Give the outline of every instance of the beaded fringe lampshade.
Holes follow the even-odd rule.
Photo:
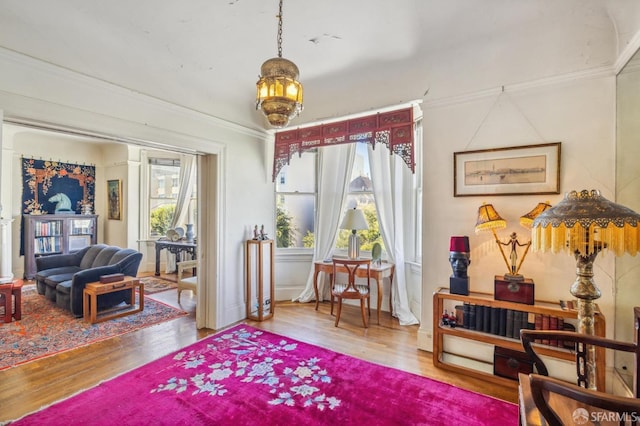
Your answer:
[[[571,294],[578,299],[578,332],[594,335],[594,319],[595,301],[601,294],[593,279],[593,263],[598,253],[604,249],[610,250],[617,255],[628,253],[634,256],[638,251],[638,242],[640,238],[640,215],[628,208],[612,202],[601,196],[598,190],[581,190],[568,192],[562,201],[537,217],[532,223],[532,246],[534,251],[549,251],[556,253],[563,251],[573,254],[576,259],[576,279],[570,288]],[[590,388],[595,388],[595,349],[591,347],[587,350],[586,369],[586,378]]]
[[[626,252],[634,256],[639,251],[640,229],[638,225],[640,215],[627,207],[614,203],[601,196],[599,190],[572,191],[566,195],[563,201],[536,218],[533,223],[532,236],[533,249],[544,252],[549,251],[555,253],[566,251],[586,256],[596,253],[603,249],[607,249],[619,256]]]

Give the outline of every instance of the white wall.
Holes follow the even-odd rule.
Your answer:
[[[439,287],[447,287],[451,269],[447,258],[449,239],[451,235],[469,235],[472,262],[469,268],[470,290],[493,293],[493,277],[504,272],[505,266],[491,233],[475,235],[474,229],[478,207],[484,202],[491,203],[508,223],[507,229],[498,231],[498,236],[506,240],[513,230],[524,240],[530,239],[527,230],[519,225],[519,217],[533,208],[537,202],[548,200],[553,205],[562,199],[564,192],[575,189],[600,189],[604,198],[615,199],[615,77],[600,75],[539,86],[495,92],[489,96],[456,100],[450,103],[424,103],[423,277],[422,282],[423,304],[418,345],[422,349],[432,350],[432,309],[430,296]],[[453,152],[543,143],[562,142],[561,195],[550,195],[453,197]],[[569,254],[529,253],[520,272],[534,281],[536,298],[542,300],[571,299],[569,288],[575,278],[575,261]],[[606,319],[614,318],[613,281],[613,255],[600,254],[594,265],[595,280],[602,292],[602,298],[597,301]],[[613,320],[607,323],[607,335],[612,336]]]

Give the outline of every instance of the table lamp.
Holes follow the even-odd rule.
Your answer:
[[[517,234],[512,231],[509,242],[502,243],[495,232],[496,229],[502,229],[506,228],[506,220],[499,215],[492,204],[485,203],[479,208],[475,230],[476,234],[484,231],[491,230],[494,236],[495,241],[499,248],[508,271],[504,276],[505,279],[512,282],[524,280],[524,276],[518,273],[531,245],[531,241],[522,244],[517,238]],[[533,219],[547,209],[551,207],[548,203],[539,203],[532,210],[520,218],[520,225],[530,229]],[[517,247],[525,247],[523,254],[517,263]],[[511,246],[511,252],[508,260],[503,248],[503,246]]]
[[[360,244],[360,240],[357,234],[357,230],[367,230],[368,226],[362,210],[361,210],[355,208],[347,210],[339,229],[351,229],[353,233],[349,236],[348,247],[348,257],[351,259],[359,259]]]
[[[601,294],[593,279],[593,263],[598,253],[605,248],[619,256],[626,252],[634,256],[639,251],[640,229],[638,225],[640,215],[628,208],[605,199],[597,190],[583,190],[579,192],[574,190],[566,194],[563,200],[534,219],[532,226],[532,246],[534,251],[545,251],[549,250],[553,253],[564,251],[574,255],[576,262],[576,279],[570,290],[572,295],[577,298],[578,312],[578,332],[594,335],[594,300],[599,298]],[[589,347],[587,351],[586,372],[587,385],[591,388],[595,388],[595,348]]]

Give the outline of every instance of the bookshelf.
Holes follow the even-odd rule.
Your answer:
[[[519,339],[519,329],[510,337],[483,331],[466,328],[461,324],[451,327],[441,323],[443,311],[455,312],[458,305],[480,306],[493,312],[498,309],[521,313],[513,316],[543,316],[561,318],[562,322],[571,323],[577,319],[577,311],[572,309],[562,309],[559,302],[535,301],[534,305],[495,300],[492,294],[472,292],[467,296],[450,293],[448,288],[439,288],[433,295],[433,362],[436,367],[445,369],[487,380],[499,384],[516,388],[517,381],[495,375],[493,361],[485,357],[479,356],[480,348],[485,346],[489,349],[497,347],[523,352],[524,350]],[[563,347],[540,343],[538,354],[560,360],[575,361],[575,352]],[[605,352],[600,347],[596,354],[598,386],[604,386],[605,376]],[[604,337],[606,328],[605,317],[596,308],[594,328],[596,335]],[[451,342],[444,341],[453,338]]]
[[[33,279],[36,273],[36,257],[58,254],[68,254],[97,243],[97,221],[98,215],[62,215],[49,214],[45,215],[23,215],[24,223],[24,278]]]

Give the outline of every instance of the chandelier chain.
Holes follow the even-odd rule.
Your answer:
[[[282,13],[283,0],[280,0],[279,5],[279,13],[277,17],[278,19],[278,33],[277,37],[278,53],[278,57],[282,58],[282,21],[283,11]]]

